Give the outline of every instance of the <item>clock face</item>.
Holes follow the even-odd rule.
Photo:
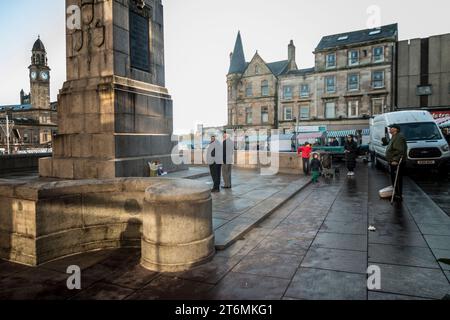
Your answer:
[[[37,77],[37,74],[34,70],[32,73],[31,71],[31,77],[34,81]]]
[[[42,80],[48,80],[49,76],[47,72],[43,71],[40,73],[40,76]]]

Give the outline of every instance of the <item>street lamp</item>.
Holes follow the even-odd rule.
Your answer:
[[[6,151],[9,156],[10,154],[10,136],[14,126],[14,121],[10,120],[9,119],[8,113],[6,111],[6,115],[5,119],[7,120],[0,120],[0,126],[5,134],[6,136],[7,143],[7,147]]]

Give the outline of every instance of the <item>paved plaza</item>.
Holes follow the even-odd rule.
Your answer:
[[[450,258],[450,218],[420,189],[410,180],[406,180],[404,205],[391,206],[389,202],[379,199],[378,190],[389,184],[387,174],[360,163],[357,169],[357,176],[353,179],[342,176],[330,181],[323,180],[317,185],[310,185],[305,177],[290,175],[263,177],[253,171],[234,171],[234,188],[213,196],[213,206],[217,253],[212,262],[184,273],[163,274],[147,271],[140,266],[140,249],[123,249],[103,251],[79,255],[48,263],[37,268],[32,268],[0,261],[0,299],[184,299],[188,300],[209,299],[263,300],[332,299],[368,300],[393,299],[441,299],[450,293],[450,265],[437,261]],[[82,268],[82,291],[69,291],[66,286],[66,268],[72,264]],[[381,269],[381,290],[371,291],[367,289],[367,268],[374,265]],[[205,175],[205,168],[193,168],[189,177],[210,184],[210,178]],[[376,232],[368,232],[368,226],[375,226]]]

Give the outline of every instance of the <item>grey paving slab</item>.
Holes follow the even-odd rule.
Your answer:
[[[113,273],[105,279],[105,283],[106,282],[122,287],[132,289],[137,289],[142,288],[158,276],[158,273],[150,271],[138,265],[131,265],[127,268],[123,270],[119,270]]]
[[[230,221],[229,220],[217,218],[213,218],[213,227],[215,231],[217,229],[226,223]]]
[[[360,251],[367,252],[367,237],[368,236],[364,235],[341,234],[320,232],[317,236],[312,245],[314,247],[334,249],[338,249]]]
[[[99,282],[85,290],[83,290],[71,299],[72,300],[122,300],[133,293],[135,291],[130,289],[118,286],[111,284]]]
[[[137,291],[133,294],[127,297],[127,300],[200,300],[209,299],[208,291],[212,289],[214,285],[168,276],[160,276],[154,280],[149,284],[140,290]]]
[[[438,261],[442,259],[446,261],[448,263],[441,262],[439,263],[442,269],[448,271],[450,271],[450,250],[434,249],[431,250]]]
[[[375,232],[369,232],[369,243],[374,244],[388,244],[392,245],[405,246],[418,247],[429,248],[422,234],[418,233],[402,232],[397,232],[382,230],[378,230]]]
[[[258,250],[268,252],[282,253],[287,254],[291,254],[301,256],[305,255],[313,240],[314,239],[308,238],[303,239],[299,238],[291,238],[288,236],[282,238],[273,236],[268,236],[255,248]]]
[[[380,301],[401,300],[410,300],[408,301],[415,300],[433,300],[431,299],[424,298],[418,297],[393,294],[381,292],[369,291],[368,294],[368,300]]]
[[[357,274],[324,270],[304,268],[300,268],[291,283],[286,293],[286,296],[299,299],[316,300],[367,300],[367,295],[366,291],[367,281],[366,276]]]
[[[313,268],[355,273],[366,274],[367,270],[367,253],[359,251],[342,250],[322,248],[311,248],[308,252],[301,265],[303,268]]]
[[[450,223],[448,224],[436,224],[422,223],[419,225],[422,233],[426,235],[435,235],[446,236],[450,236]]]
[[[428,235],[424,235],[425,239],[430,247],[433,249],[439,249],[450,250],[450,236],[442,236]]]
[[[178,278],[189,280],[196,281],[209,284],[216,284],[229,272],[239,263],[240,259],[238,258],[228,258],[224,257],[216,256],[212,261],[208,263],[192,269],[188,271],[174,274]]]
[[[367,233],[367,225],[366,223],[356,222],[352,222],[332,221],[327,219],[322,227],[320,231],[323,232],[334,233],[349,234],[362,235],[366,235]]]
[[[10,276],[10,275],[32,269],[29,267],[22,265],[4,261],[3,260],[0,266],[0,279]]]
[[[289,280],[271,277],[267,277],[249,274],[246,274],[231,272],[210,292],[209,298],[216,300],[280,300],[287,288],[291,280]]]
[[[55,271],[38,268],[34,268],[32,269],[12,274],[0,280],[0,300],[57,300],[68,299],[77,293],[68,289],[66,283],[68,277],[67,274],[60,273]]]
[[[103,261],[113,254],[113,250],[106,250],[102,251],[98,251],[72,256],[44,264],[41,266],[42,268],[56,271],[60,272],[65,273],[68,267],[74,265],[78,266],[82,271],[87,269]]]
[[[425,298],[440,299],[450,292],[450,284],[446,281],[444,273],[441,270],[393,265],[377,264],[381,269],[381,291],[396,294],[414,296],[419,296]]]
[[[244,258],[233,270],[234,272],[282,278],[290,280],[294,275],[299,266],[303,256],[285,254],[275,253],[269,253],[260,250],[253,252]]]
[[[369,244],[369,254],[368,259],[370,264],[382,263],[385,264],[392,264],[408,266],[439,269],[440,268],[434,256],[429,248],[398,246],[378,244]]]

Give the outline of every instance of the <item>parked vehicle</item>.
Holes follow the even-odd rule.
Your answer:
[[[389,133],[388,126],[394,124],[398,124],[401,128],[401,133],[406,137],[408,148],[408,159],[405,159],[407,168],[428,168],[447,169],[447,164],[450,160],[450,149],[449,145],[442,135],[441,131],[428,111],[400,111],[377,116],[371,120],[371,132],[369,148],[372,159],[376,167],[387,166],[387,162],[385,156],[388,143],[392,137]]]

